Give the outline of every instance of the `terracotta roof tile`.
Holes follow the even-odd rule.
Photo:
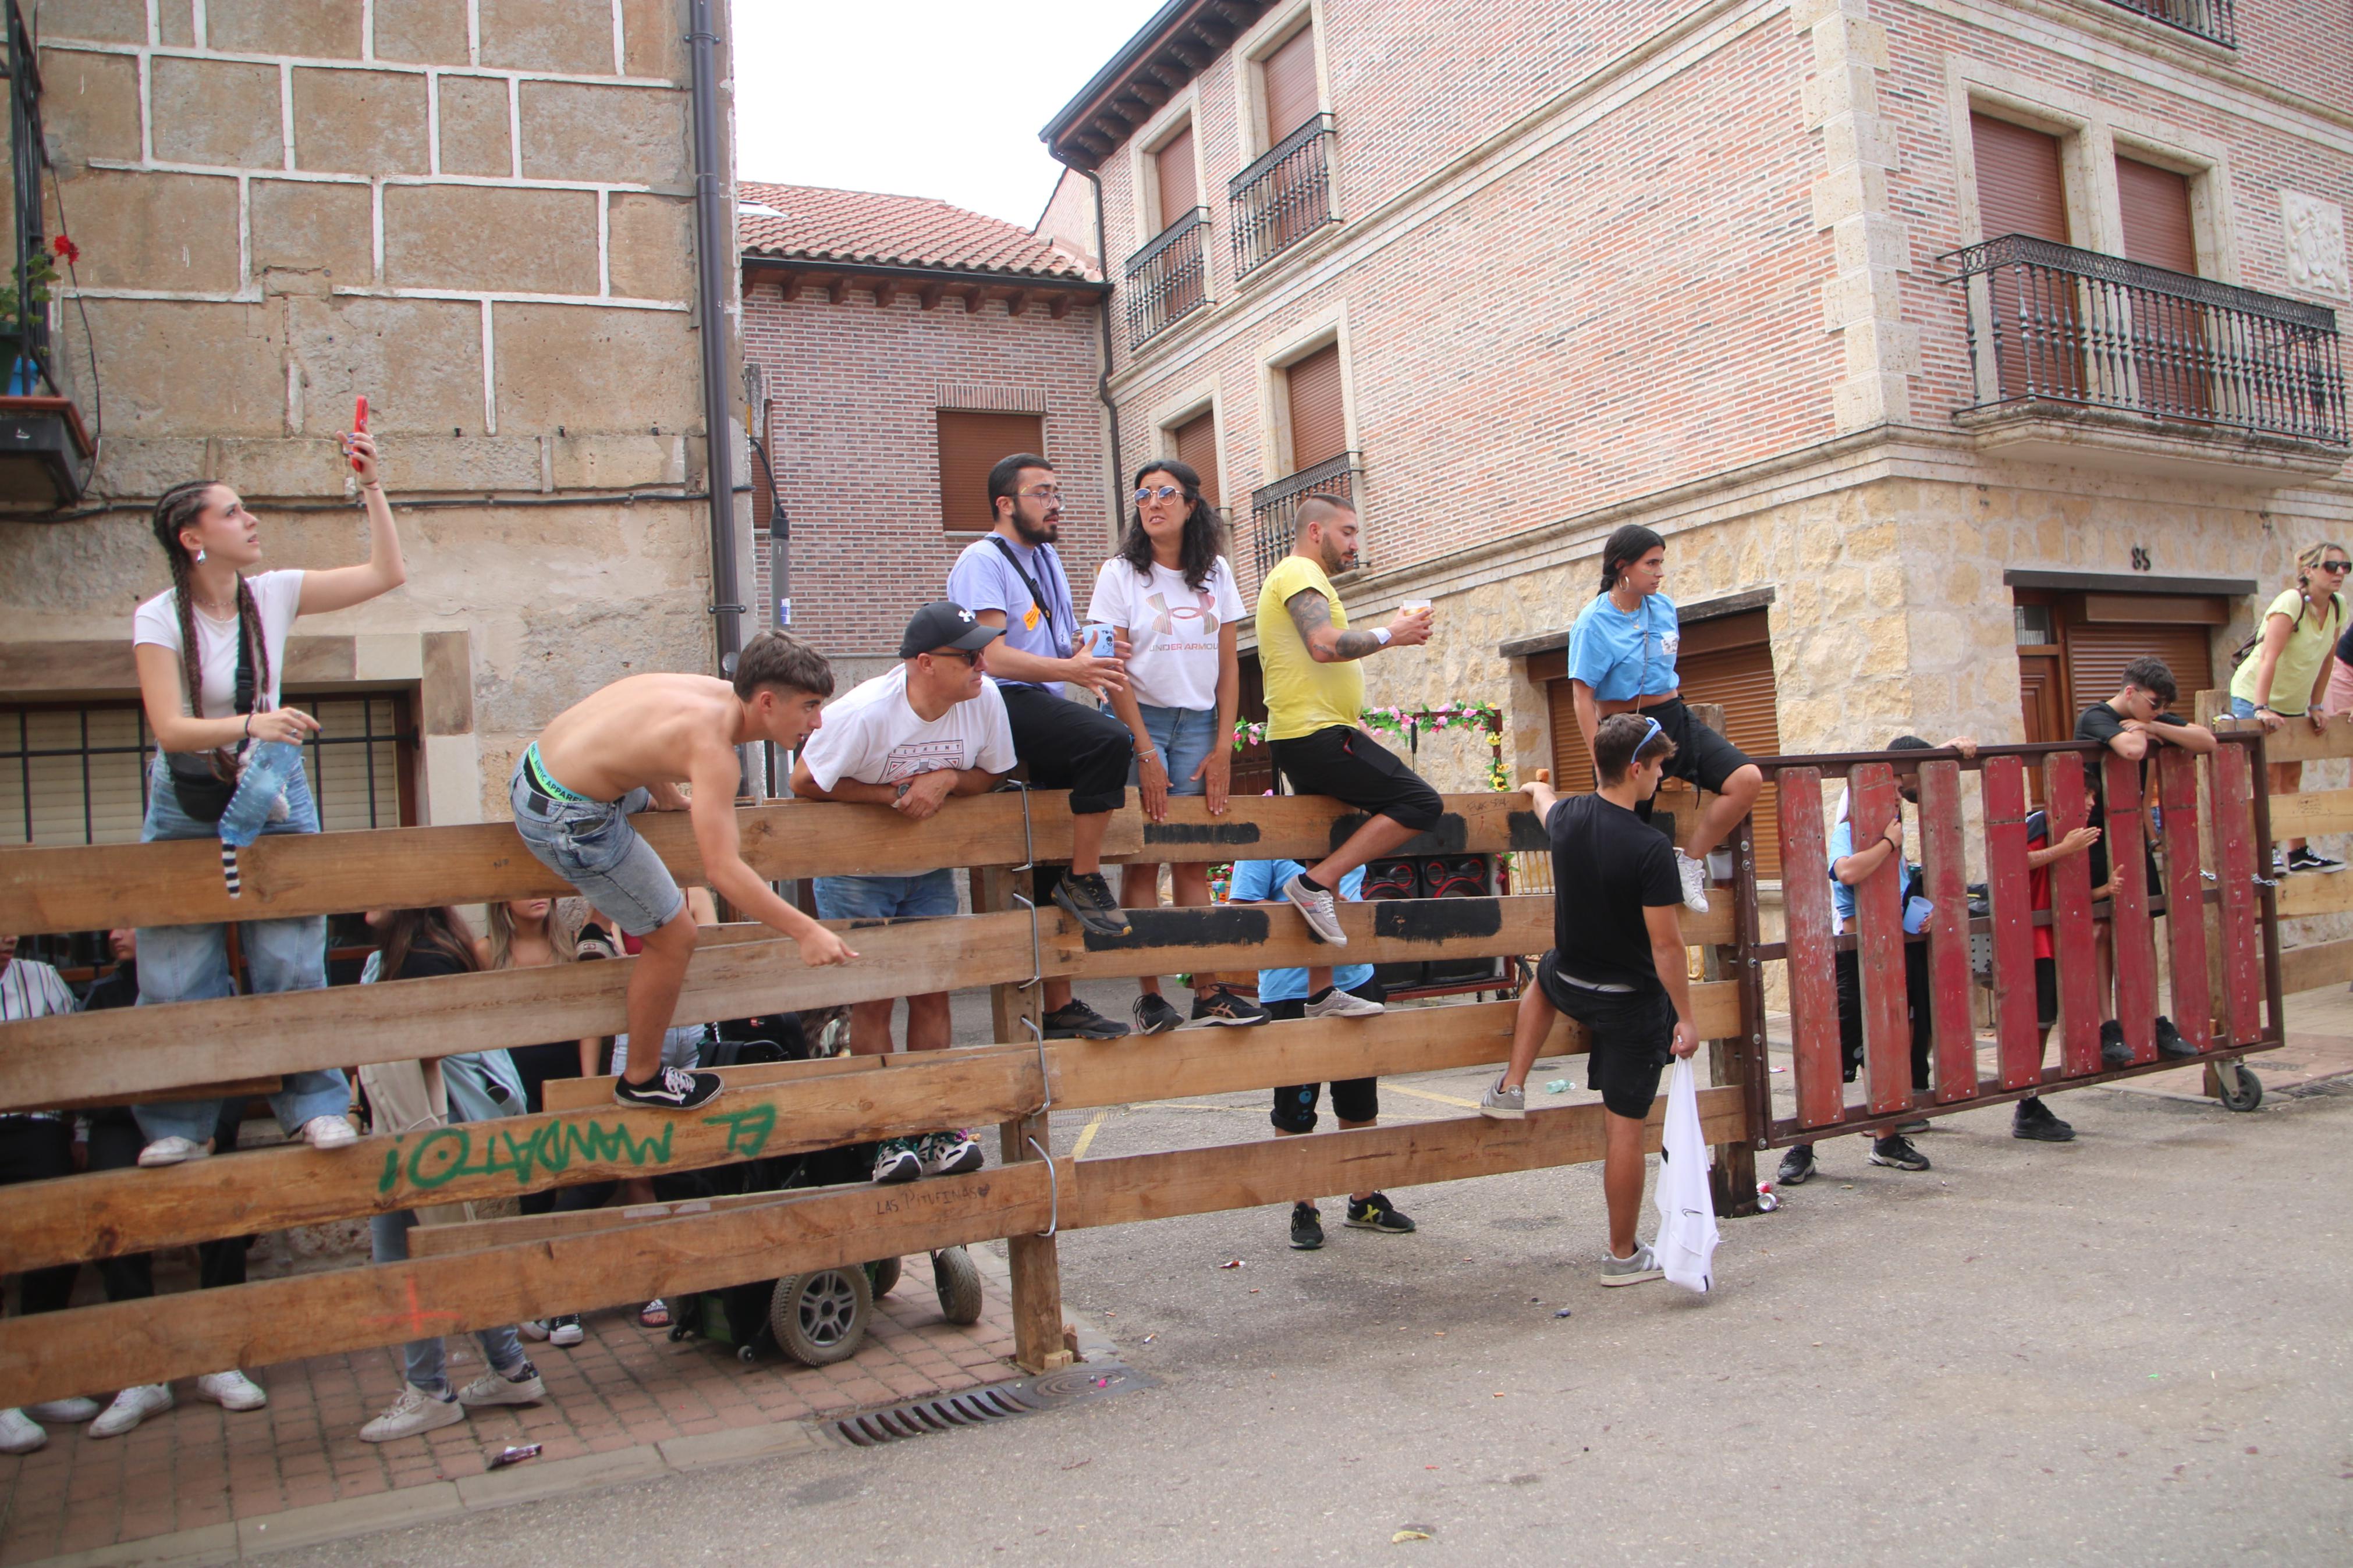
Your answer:
[[[965,210],[938,199],[739,181],[738,240],[744,254],[848,264],[935,268],[1045,279],[1095,279],[1098,275],[1049,241],[1012,224]]]

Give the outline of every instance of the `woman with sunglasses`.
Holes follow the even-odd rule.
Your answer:
[[[1696,822],[1686,846],[1674,854],[1685,906],[1703,914],[1708,909],[1704,859],[1749,813],[1763,785],[1761,772],[1722,734],[1693,721],[1681,696],[1675,659],[1681,644],[1675,603],[1661,591],[1665,551],[1662,537],[1646,527],[1630,524],[1617,530],[1603,545],[1599,593],[1577,619],[1567,655],[1573,708],[1589,750],[1602,719],[1630,710],[1656,720],[1675,747],[1665,776],[1687,781],[1716,796]],[[1647,822],[1653,804],[1646,797],[1636,809]]]
[[[2341,591],[2353,559],[2340,543],[2324,542],[2308,547],[2296,559],[2295,585],[2284,590],[2264,611],[2258,644],[2234,672],[2231,684],[2232,717],[2257,720],[2268,732],[2277,733],[2302,717],[2316,734],[2325,731],[2330,711],[2325,700],[2338,640],[2348,633],[2346,605]],[[2345,862],[2316,852],[2300,837],[2275,847],[2275,871],[2337,871]],[[2294,761],[2269,764],[2267,792],[2274,795],[2297,793],[2301,784],[2301,763]]]

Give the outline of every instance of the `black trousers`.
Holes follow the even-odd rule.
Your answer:
[[[1034,686],[1000,685],[1017,754],[1035,789],[1068,789],[1071,812],[1077,815],[1106,814],[1124,806],[1126,784],[1133,761],[1134,740],[1126,726],[1108,711],[1087,708]]]
[[[118,1107],[92,1113],[89,1133],[88,1169],[92,1172],[133,1168],[147,1141],[128,1108]],[[247,1283],[247,1252],[251,1237],[230,1237],[198,1245],[199,1289],[209,1289]],[[140,1253],[99,1260],[96,1264],[109,1302],[146,1299],[154,1295],[151,1254]],[[235,1150],[244,1106],[242,1099],[225,1102],[215,1133],[216,1153],[227,1153]]]
[[[71,1175],[71,1125],[65,1121],[17,1115],[0,1117],[0,1185]],[[68,1306],[79,1265],[69,1263],[21,1272],[18,1278],[21,1315],[59,1310]]]
[[[1933,1032],[1926,944],[1907,942],[1905,947],[1913,1085],[1915,1093],[1929,1088],[1929,1058]],[[1853,1081],[1865,1056],[1858,952],[1842,950],[1835,954],[1834,975],[1845,1081]]]

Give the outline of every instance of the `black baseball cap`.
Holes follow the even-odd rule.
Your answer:
[[[907,626],[898,654],[902,659],[941,649],[977,651],[1003,634],[1001,629],[978,622],[973,612],[951,601],[944,600],[928,604],[917,611]]]

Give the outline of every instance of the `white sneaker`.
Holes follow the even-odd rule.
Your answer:
[[[1674,853],[1675,867],[1681,884],[1685,906],[1695,912],[1704,914],[1709,911],[1706,869],[1704,864],[1688,857],[1678,849]]]
[[[543,1400],[545,1396],[544,1381],[527,1360],[521,1369],[522,1376],[511,1377],[493,1369],[488,1370],[457,1393],[459,1405],[469,1407],[530,1405]]]
[[[361,1428],[357,1436],[364,1442],[382,1443],[420,1435],[465,1420],[465,1410],[454,1396],[435,1396],[409,1384],[391,1407]]]
[[[40,1403],[26,1408],[26,1414],[39,1422],[50,1424],[77,1424],[90,1421],[97,1415],[101,1408],[96,1401],[86,1397],[75,1396]]]
[[[267,1392],[238,1369],[201,1375],[195,1382],[199,1396],[217,1404],[230,1411],[248,1411],[263,1407],[268,1402]]]
[[[575,1347],[585,1342],[585,1329],[578,1314],[565,1314],[548,1320],[548,1342],[558,1347]]]
[[[1335,985],[1319,1000],[1309,1001],[1303,1009],[1304,1016],[1311,1018],[1341,1017],[1366,1017],[1385,1013],[1384,1005],[1355,994]]]
[[[1286,882],[1283,889],[1284,897],[1300,910],[1311,930],[1321,941],[1335,945],[1346,945],[1348,940],[1337,919],[1335,896],[1329,891],[1308,887],[1300,876],[1294,876]]]
[[[211,1151],[206,1144],[175,1135],[158,1139],[147,1144],[139,1154],[138,1166],[150,1168],[172,1165],[209,1156]]]
[[[550,1331],[546,1320],[526,1320],[516,1324],[517,1331],[522,1338],[543,1343],[550,1339]]]
[[[17,1455],[29,1454],[44,1447],[48,1439],[46,1430],[17,1407],[0,1408],[0,1454]]]
[[[301,1135],[315,1149],[329,1150],[345,1147],[356,1142],[359,1136],[347,1118],[342,1115],[314,1117],[303,1125]]]
[[[170,1384],[161,1383],[123,1388],[89,1426],[89,1435],[97,1439],[128,1434],[149,1416],[172,1409],[175,1402]]]

